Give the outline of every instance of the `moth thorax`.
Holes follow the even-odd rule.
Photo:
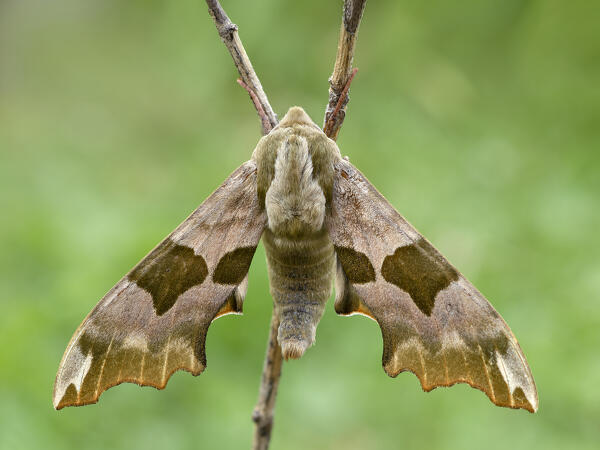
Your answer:
[[[325,213],[325,197],[322,189],[313,176],[313,165],[307,141],[304,137],[293,134],[285,139],[277,150],[273,180],[266,194],[265,203],[269,227],[275,234],[285,236],[299,236],[312,234],[322,229]]]

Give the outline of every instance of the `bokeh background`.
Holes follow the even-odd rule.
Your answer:
[[[301,360],[284,364],[272,444],[272,449],[480,449],[593,449],[600,443],[600,204],[600,35],[598,3],[585,0],[487,0],[443,1],[368,1],[354,62],[360,69],[352,88],[350,106],[337,143],[380,191],[486,295],[511,326],[529,360],[539,390],[540,408],[537,414],[494,407],[482,392],[461,385],[424,394],[412,373],[389,379],[381,368],[381,336],[376,323],[361,317],[337,318],[330,301],[317,333],[317,343]],[[249,419],[256,400],[271,310],[263,248],[252,264],[244,317],[229,316],[212,324],[207,341],[208,368],[199,378],[177,372],[164,392],[125,384],[105,392],[98,405],[54,411],[50,401],[55,372],[70,335],[104,293],[250,155],[260,134],[259,122],[246,93],[235,82],[237,74],[201,0],[0,0],[0,449],[147,449],[250,448],[254,424]],[[281,116],[290,105],[301,104],[321,124],[337,41],[342,1],[222,0],[239,31],[273,105]]]

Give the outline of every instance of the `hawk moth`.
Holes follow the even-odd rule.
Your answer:
[[[314,341],[316,329],[335,280],[335,311],[342,315],[363,314],[379,323],[383,336],[383,368],[392,378],[404,371],[414,372],[425,391],[462,382],[481,390],[497,405],[536,411],[538,406],[537,390],[528,364],[511,330],[489,302],[421,235],[412,227],[347,159],[342,158],[336,143],[327,137],[300,107],[292,107],[279,124],[258,142],[251,159],[239,167],[205,202],[112,288],[83,321],[69,343],[60,364],[52,397],[55,409],[95,403],[104,390],[126,381],[163,389],[172,373],[183,368],[196,376],[206,368],[205,341],[210,322],[225,314],[241,314],[251,260],[261,236],[265,247],[274,309],[279,318],[278,340],[285,358],[299,358]]]

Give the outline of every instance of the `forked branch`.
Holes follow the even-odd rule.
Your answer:
[[[345,0],[341,27],[336,58],[332,75],[329,79],[330,86],[329,93],[329,101],[326,109],[323,130],[331,139],[336,140],[341,126],[345,117],[346,107],[349,100],[348,93],[349,85],[355,73],[352,69],[352,65],[358,31],[360,23],[367,0]]]

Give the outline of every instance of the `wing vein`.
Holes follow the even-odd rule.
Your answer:
[[[467,377],[467,381],[470,383],[468,384],[473,384],[473,379],[472,377],[468,366],[466,354],[461,346],[459,346],[459,348],[463,357],[464,364],[465,368],[465,372],[468,378]]]
[[[111,350],[115,335],[116,335],[116,330],[115,330],[112,335],[111,339],[107,348],[107,351],[103,359],[102,366],[101,366],[99,375],[98,380],[94,394],[94,398],[97,398],[99,394],[99,391],[103,375],[104,370],[109,354]]]
[[[485,362],[483,351],[479,343],[478,342],[478,347],[484,370],[484,371],[486,375],[489,386],[491,396],[494,402],[495,404],[496,402],[496,398],[494,390],[489,373],[487,366]]]
[[[422,368],[423,378],[423,382],[422,382],[424,386],[428,386],[427,379],[427,374],[424,357],[423,356],[422,350],[419,346],[415,346],[416,349],[420,359],[420,361]]]
[[[144,375],[143,377],[144,371],[145,361],[147,353],[148,352],[142,352],[142,357],[140,365],[140,372],[139,376],[140,382],[143,382],[144,380]]]

